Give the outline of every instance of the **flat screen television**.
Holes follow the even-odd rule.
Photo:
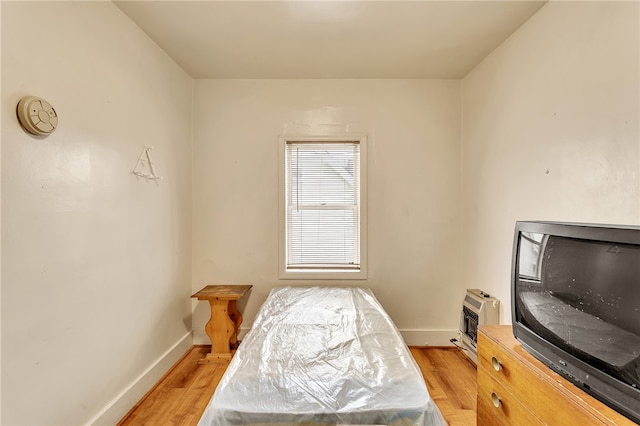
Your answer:
[[[640,423],[640,227],[552,222],[516,222],[512,261],[512,323],[514,335],[532,355],[585,391],[635,422]]]

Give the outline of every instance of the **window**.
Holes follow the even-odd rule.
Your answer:
[[[355,139],[351,136],[347,138],[285,138],[281,140],[280,218],[281,222],[280,277],[296,279],[366,279],[366,207],[366,141],[364,137]]]

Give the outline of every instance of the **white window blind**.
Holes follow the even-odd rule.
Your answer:
[[[287,141],[285,146],[286,238],[286,271],[360,271],[360,142],[301,142]]]

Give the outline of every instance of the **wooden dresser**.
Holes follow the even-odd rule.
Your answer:
[[[478,335],[477,406],[477,426],[515,425],[519,426],[530,425],[599,425],[632,425],[636,424],[586,393],[566,380],[526,352],[513,335],[511,326],[480,326]]]

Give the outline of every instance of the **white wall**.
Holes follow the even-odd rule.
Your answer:
[[[191,181],[192,81],[110,2],[2,2],[2,159],[1,213],[2,424],[51,424],[112,423],[137,400],[190,341],[192,305],[197,344],[209,342],[203,331],[209,312],[205,302],[189,302],[189,295],[209,283],[250,283],[256,287],[246,300],[244,328],[248,328],[271,287],[292,284],[366,285],[372,288],[411,344],[442,344],[457,327],[463,288],[479,287],[497,295],[505,304],[502,320],[509,321],[509,268],[513,222],[522,218],[640,224],[639,67],[638,3],[550,2],[463,80],[200,80],[195,82],[193,176]],[[331,135],[362,132],[369,134],[369,268],[367,281],[308,283],[278,280],[277,155],[279,134]],[[17,124],[14,105],[27,93],[51,100],[60,115],[59,129],[45,140],[27,136]],[[152,145],[156,167],[164,179],[157,184],[138,180],[129,174],[143,145]]]
[[[465,248],[464,282],[473,283],[500,298],[503,303],[502,320],[510,324],[510,266],[514,221],[519,220],[543,220],[629,224],[640,224],[640,170],[639,99],[640,93],[639,42],[639,2],[549,2],[463,80],[463,190],[464,210],[462,243]]]
[[[275,286],[302,284],[343,285],[368,285],[412,344],[445,343],[457,328],[461,299],[459,280],[460,176],[460,80],[196,80],[194,95],[193,232],[193,292],[208,284],[254,284],[254,289],[246,301],[244,328],[248,327],[269,290]],[[278,139],[281,134],[330,135],[348,133],[368,133],[368,215],[368,280],[346,282],[324,281],[306,282],[278,279]],[[203,330],[209,316],[207,303],[196,303],[193,323],[196,343],[208,342]]]
[[[175,359],[162,358],[175,345],[190,346],[191,314],[191,215],[190,134],[193,81],[110,2],[2,2],[2,425],[79,425],[100,417],[101,411],[158,361],[163,361],[161,375]],[[15,106],[24,95],[39,95],[52,103],[59,116],[59,128],[45,140],[32,137],[23,132],[15,117]],[[130,172],[144,144],[154,146],[152,154],[158,173],[165,178],[157,184],[137,179]],[[115,423],[159,377],[146,376],[147,383],[129,395],[129,400],[99,419],[103,423]]]

